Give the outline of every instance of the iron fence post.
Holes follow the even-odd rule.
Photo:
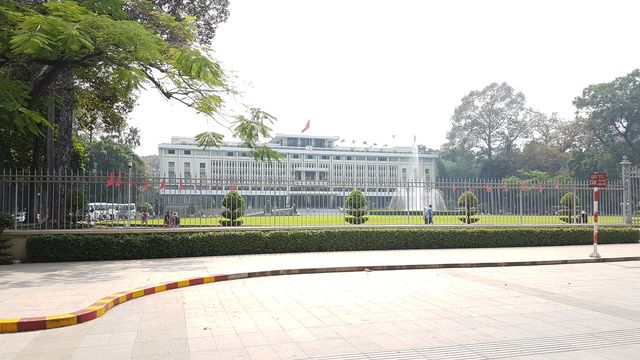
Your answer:
[[[623,224],[629,225],[632,221],[631,204],[630,197],[631,199],[630,188],[631,183],[630,176],[630,167],[631,163],[626,156],[623,156],[623,159],[620,164],[622,167],[622,174],[623,196],[622,208],[623,218]]]

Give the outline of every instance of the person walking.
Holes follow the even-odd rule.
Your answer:
[[[429,205],[426,212],[426,216],[427,224],[433,224],[433,212],[432,205]]]
[[[170,213],[171,212],[167,211],[164,217],[164,226],[166,227],[170,227],[170,220],[171,218]]]

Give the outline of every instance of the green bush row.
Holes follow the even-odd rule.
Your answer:
[[[70,235],[33,235],[27,239],[27,250],[30,262],[41,262],[134,259],[230,255],[301,252],[414,249],[500,247],[546,246],[592,244],[592,232],[591,228],[433,228],[391,229],[369,228],[346,229],[296,230],[230,231],[170,233]],[[639,233],[631,228],[603,228],[600,232],[601,243],[638,243]]]

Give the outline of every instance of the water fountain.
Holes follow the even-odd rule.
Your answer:
[[[434,210],[446,210],[446,203],[441,190],[436,189],[432,182],[426,182],[425,179],[418,176],[418,167],[419,161],[418,150],[414,137],[413,154],[413,161],[407,168],[408,179],[402,179],[402,186],[396,188],[390,202],[388,209],[406,211],[415,210],[422,211],[431,204]]]

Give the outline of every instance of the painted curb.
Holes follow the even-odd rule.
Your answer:
[[[102,316],[113,307],[134,299],[170,290],[197,285],[230,280],[285,275],[308,274],[343,272],[380,271],[432,269],[488,267],[525,266],[578,264],[611,262],[640,261],[640,257],[616,257],[614,258],[528,261],[470,263],[413,264],[409,265],[382,265],[291,269],[272,270],[198,277],[171,282],[120,292],[107,296],[84,308],[74,312],[49,316],[13,318],[0,319],[0,334],[52,329],[62,327],[75,325],[90,321]]]

